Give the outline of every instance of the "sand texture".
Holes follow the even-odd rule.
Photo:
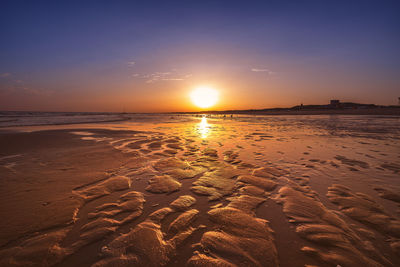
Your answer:
[[[363,118],[304,118],[276,117],[260,121],[256,118],[223,119],[173,118],[155,123],[145,122],[84,125],[46,129],[39,127],[28,132],[9,130],[0,133],[0,200],[2,204],[0,212],[0,266],[344,266],[400,266],[400,167],[400,121],[388,118],[364,123]]]

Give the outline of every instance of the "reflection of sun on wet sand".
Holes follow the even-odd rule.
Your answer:
[[[0,266],[279,266],[396,266],[400,265],[399,180],[399,128],[383,134],[379,129],[359,132],[353,126],[358,119],[334,121],[324,118],[264,118],[208,119],[204,117],[199,119],[163,121],[156,125],[144,122],[133,126],[128,123],[107,126],[93,125],[86,129],[57,130],[26,133],[4,133],[0,135],[0,173],[2,178],[0,188],[1,214]]]

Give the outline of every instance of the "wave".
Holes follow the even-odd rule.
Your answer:
[[[51,125],[76,124],[87,123],[110,122],[129,120],[130,117],[120,113],[119,114],[113,113],[104,113],[74,112],[26,112],[2,111],[0,114],[0,127],[28,126]]]

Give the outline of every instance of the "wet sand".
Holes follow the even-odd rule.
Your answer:
[[[194,119],[171,118],[158,122],[78,125],[9,129],[0,133],[0,202],[0,266],[338,266],[398,266],[400,262],[400,170],[399,119],[391,117],[306,117],[298,119],[283,116],[274,118]]]

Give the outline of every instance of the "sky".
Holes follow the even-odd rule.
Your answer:
[[[220,100],[212,110],[288,107],[300,104],[326,104],[331,98],[345,101],[391,105],[397,104],[400,91],[400,1],[379,0],[343,1],[298,0],[288,1],[189,1],[40,1],[2,0],[0,6],[0,110],[59,111],[140,112],[199,111],[190,100],[190,92],[200,86],[209,86],[219,91]]]

